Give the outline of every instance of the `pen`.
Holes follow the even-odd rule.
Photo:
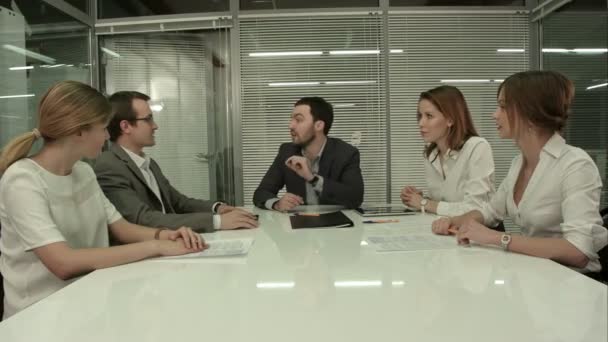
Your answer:
[[[400,221],[396,219],[386,219],[384,220],[367,220],[362,222],[366,224],[377,223],[396,223]]]

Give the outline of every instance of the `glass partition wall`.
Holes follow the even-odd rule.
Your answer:
[[[0,80],[0,146],[5,145],[12,137],[33,129],[37,123],[37,107],[40,97],[50,85],[58,81],[69,79],[89,83],[91,79],[90,38],[91,27],[43,1],[17,1],[4,1],[0,7]]]
[[[150,95],[156,123],[160,127],[156,132],[156,146],[145,149],[159,164],[177,189],[191,197],[219,199],[234,203],[232,151],[228,126],[231,122],[228,113],[230,105],[231,75],[229,27],[219,29],[101,35],[100,44],[101,87],[109,95],[117,91],[134,90]]]
[[[569,144],[585,149],[597,163],[604,185],[602,196],[602,207],[608,206],[608,188],[605,184],[608,180],[608,53],[608,2],[604,0],[581,0],[571,2],[542,20],[542,65],[543,69],[560,71],[573,80],[575,85],[575,97],[564,135]]]
[[[335,121],[330,134],[357,146],[361,153],[361,165],[366,186],[364,202],[399,202],[398,193],[404,185],[425,186],[422,168],[422,140],[417,136],[416,111],[418,93],[448,82],[462,88],[470,102],[479,131],[488,137],[497,151],[499,182],[505,174],[515,150],[511,143],[497,140],[491,119],[497,84],[511,73],[527,69],[531,58],[527,13],[522,1],[488,2],[483,10],[474,2],[424,11],[410,7],[388,7],[388,1],[363,0],[356,3],[332,0],[322,3],[232,1],[229,9],[224,1],[214,1],[214,13],[196,13],[197,7],[175,2],[115,1],[103,0],[98,3],[101,18],[96,27],[100,42],[100,87],[107,93],[129,89],[149,93],[158,109],[157,147],[149,149],[178,189],[192,196],[232,200],[238,204],[250,205],[253,192],[273,160],[280,144],[289,141],[288,124],[292,106],[302,96],[323,96],[335,105]],[[422,3],[418,6],[447,6],[439,3]],[[434,58],[424,59],[424,53],[432,53]]]
[[[0,86],[0,145],[35,126],[38,97],[51,83],[68,78],[98,85],[106,93],[129,89],[149,94],[158,119],[157,146],[149,150],[176,186],[190,196],[222,199],[238,204],[251,204],[250,197],[281,142],[288,141],[287,128],[290,109],[299,96],[325,96],[337,106],[333,135],[359,146],[366,185],[366,202],[398,202],[399,189],[406,184],[424,186],[421,170],[421,140],[416,135],[415,113],[417,93],[444,83],[457,85],[465,93],[480,133],[488,138],[497,154],[496,184],[502,180],[516,148],[496,138],[491,119],[496,87],[510,73],[537,67],[561,71],[574,80],[577,94],[569,124],[564,133],[569,143],[586,149],[596,161],[606,183],[608,134],[607,35],[606,0],[575,0],[538,21],[530,22],[530,12],[539,1],[423,1],[363,0],[352,2],[335,0],[311,3],[263,1],[219,0],[194,5],[186,1],[124,1],[0,0],[0,74],[4,81]],[[603,206],[607,203],[607,191],[603,192]]]

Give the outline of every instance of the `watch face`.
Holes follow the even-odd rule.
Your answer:
[[[423,198],[420,203],[421,205],[425,206],[428,202],[429,201],[425,198]]]

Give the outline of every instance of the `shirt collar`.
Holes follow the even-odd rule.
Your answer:
[[[328,139],[326,137],[325,140],[320,150],[319,151],[318,155],[316,156],[314,160],[319,159],[320,159],[324,151],[324,149],[326,145]],[[302,155],[305,156],[305,151],[306,150],[302,149]]]
[[[447,153],[446,153],[448,157],[456,161],[460,154],[460,152],[461,151],[457,150],[448,149]]]
[[[460,154],[460,152],[461,151],[457,150],[448,149],[447,153],[446,154],[448,157],[454,160],[457,160]],[[437,147],[435,147],[429,156],[428,160],[436,160],[438,157],[439,151]]]
[[[143,157],[137,154],[122,146],[120,146],[129,156],[133,161],[140,169],[149,167],[150,160],[149,156],[145,155],[145,153]]]
[[[565,145],[566,145],[565,139],[558,133],[556,132],[547,142],[543,147],[543,151],[556,158],[558,158],[561,154]]]

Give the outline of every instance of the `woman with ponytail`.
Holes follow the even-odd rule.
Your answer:
[[[175,231],[138,226],[125,221],[104,195],[90,166],[80,160],[84,158],[96,158],[108,136],[106,126],[111,117],[111,107],[103,95],[88,85],[73,81],[63,81],[52,86],[40,100],[38,127],[17,137],[4,148],[0,157],[0,222],[3,228],[0,243],[0,271],[4,278],[4,319],[64,287],[79,276],[100,268],[110,267],[160,255],[179,255],[202,250],[207,247],[201,237],[189,228],[183,227]],[[37,154],[28,157],[32,146],[37,139],[43,139],[43,146]],[[116,240],[126,245],[109,247],[108,229]]]

